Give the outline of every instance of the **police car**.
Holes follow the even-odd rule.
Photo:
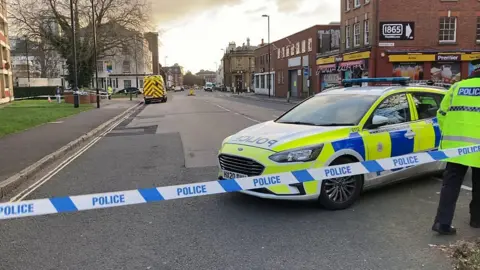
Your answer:
[[[429,151],[437,149],[441,136],[436,118],[436,114],[447,88],[428,85],[408,85],[409,78],[400,78],[368,78],[344,80],[344,85],[350,85],[327,90],[308,99],[294,107],[275,120],[254,125],[226,138],[223,142],[218,156],[219,166],[219,180],[278,173],[392,157],[411,153]],[[327,209],[335,210],[348,208],[357,200],[362,190],[424,174],[435,174],[444,171],[444,165],[441,161],[396,170],[325,180],[321,184],[317,181],[286,185],[278,185],[255,189],[241,192],[262,198],[292,200],[316,200]],[[364,84],[377,85],[373,86],[359,86]]]

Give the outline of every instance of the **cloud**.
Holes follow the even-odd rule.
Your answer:
[[[279,12],[286,13],[293,12],[297,11],[300,5],[300,1],[298,0],[276,0],[277,5],[278,9]]]
[[[261,7],[255,9],[251,9],[246,11],[247,14],[258,14],[262,13],[262,14],[266,12],[269,9],[265,6],[261,6]]]

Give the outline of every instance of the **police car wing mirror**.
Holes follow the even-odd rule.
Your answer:
[[[374,115],[372,120],[372,124],[375,128],[376,127],[382,126],[388,124],[389,120],[389,118],[379,115]]]

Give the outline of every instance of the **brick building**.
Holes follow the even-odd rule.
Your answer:
[[[320,52],[321,33],[335,29],[339,29],[339,24],[332,24],[328,25],[316,25],[296,33],[273,42],[270,49],[271,53],[271,60],[268,56],[268,44],[262,43],[255,51],[255,73],[254,88],[256,93],[263,94],[268,94],[268,81],[270,76],[272,84],[271,91],[271,95],[279,97],[286,97],[288,92],[293,97],[306,97],[320,90],[318,79],[316,79],[315,68],[316,55]],[[270,60],[270,70],[268,70]]]
[[[341,0],[341,44],[340,53],[335,55],[319,57],[317,61],[317,68],[328,74],[336,73],[342,78],[369,76],[370,77],[401,76],[410,77],[415,80],[430,80],[448,82],[453,82],[468,77],[472,68],[471,61],[480,58],[480,2],[473,0],[452,1],[442,0],[420,1],[414,0],[391,1],[387,0]]]
[[[0,57],[2,61],[1,66],[0,89],[0,104],[12,101],[14,96],[13,93],[13,87],[11,66],[11,62],[10,49],[8,35],[7,9],[7,2],[4,0],[0,0],[0,46],[1,48],[0,53]]]
[[[166,83],[168,88],[172,87],[181,86],[183,85],[184,70],[182,66],[179,66],[176,62],[173,66],[167,67],[163,67],[164,73],[165,71]]]

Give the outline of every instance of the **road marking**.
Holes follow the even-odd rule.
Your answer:
[[[273,116],[273,117],[278,118],[280,116],[274,115]]]
[[[468,186],[464,185],[461,185],[461,188],[468,191],[472,191],[472,188]],[[443,180],[437,177],[434,177],[434,179],[435,179],[442,182]]]
[[[226,111],[231,112],[235,114],[243,117],[247,119],[257,123],[261,123],[262,122],[255,119],[249,117],[243,114],[236,112],[234,112],[224,107],[217,104],[213,104],[216,106]]]
[[[47,174],[37,181],[24,190],[19,193],[10,199],[10,202],[18,202],[24,199],[37,189],[43,185],[64,168],[85,152],[90,148],[103,137],[111,131],[131,115],[135,110],[133,112],[120,119],[116,122],[108,129],[95,138],[90,142],[65,160],[52,170],[47,173]]]
[[[52,122],[49,123],[53,124],[60,124],[64,122],[62,121],[56,121]]]

